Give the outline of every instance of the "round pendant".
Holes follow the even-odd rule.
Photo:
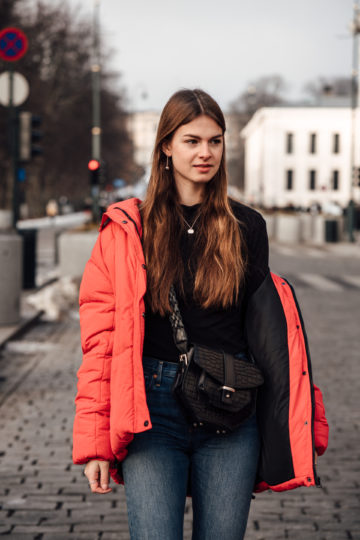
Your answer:
[[[194,230],[195,229],[191,228],[187,230],[187,233],[190,234],[194,234]]]

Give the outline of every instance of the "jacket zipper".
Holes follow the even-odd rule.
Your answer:
[[[114,207],[114,209],[120,210],[134,225],[140,241],[141,243],[141,237],[136,223],[134,220],[126,211],[119,207]],[[141,340],[143,344],[144,339],[145,329],[145,323],[144,321],[145,311],[142,318],[140,315],[140,317]]]

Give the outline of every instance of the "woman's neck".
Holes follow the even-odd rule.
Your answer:
[[[201,184],[195,186],[193,185],[177,185],[177,189],[178,197],[180,204],[187,206],[192,206],[201,203],[203,199],[205,188],[205,186]]]

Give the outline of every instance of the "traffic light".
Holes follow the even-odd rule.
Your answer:
[[[29,112],[23,111],[19,113],[18,135],[19,149],[19,161],[26,162],[43,153],[43,148],[38,144],[43,137],[43,132],[38,129],[42,123],[42,118]]]
[[[99,177],[99,181],[100,185],[105,186],[105,185],[107,182],[108,172],[107,167],[107,163],[105,160],[101,160]]]
[[[88,168],[90,172],[90,183],[92,186],[99,185],[100,179],[100,163],[99,161],[95,159],[91,159],[88,163]]]

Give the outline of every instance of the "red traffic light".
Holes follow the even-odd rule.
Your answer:
[[[100,164],[98,160],[94,159],[93,159],[88,162],[88,169],[91,171],[95,171],[99,169],[100,168]]]

